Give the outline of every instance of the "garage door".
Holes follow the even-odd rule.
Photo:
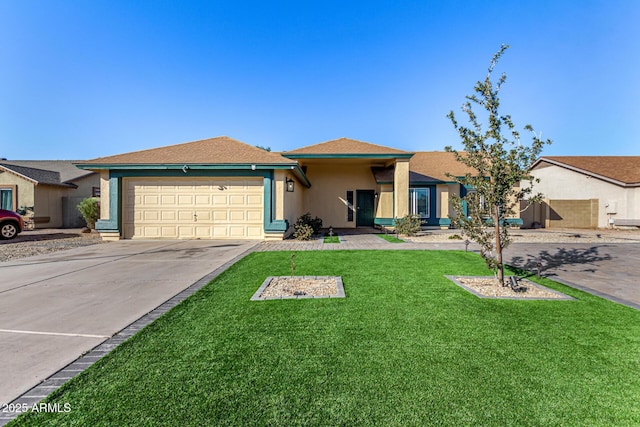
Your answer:
[[[142,239],[193,239],[242,238],[251,239],[263,237],[263,180],[254,178],[179,179],[123,179],[124,192],[123,221],[125,238]]]

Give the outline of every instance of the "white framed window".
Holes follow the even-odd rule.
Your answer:
[[[413,214],[420,215],[421,218],[429,218],[430,206],[430,188],[409,188],[409,196],[410,212]]]

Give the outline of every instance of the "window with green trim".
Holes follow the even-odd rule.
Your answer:
[[[429,188],[409,188],[409,196],[410,212],[413,214],[420,215],[421,218],[429,218],[430,206],[430,193]]]

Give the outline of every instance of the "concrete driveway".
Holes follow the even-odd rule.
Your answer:
[[[78,357],[222,265],[251,249],[258,241],[197,241],[122,241],[86,247],[4,263],[0,263],[0,377],[0,404],[8,403]]]
[[[640,244],[636,243],[526,243],[513,243],[505,250],[505,261],[511,265],[535,272],[539,261],[543,276],[596,295],[640,310]]]

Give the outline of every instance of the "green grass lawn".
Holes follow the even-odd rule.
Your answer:
[[[572,301],[527,301],[479,299],[444,278],[443,274],[487,275],[483,261],[476,254],[459,251],[341,251],[297,252],[297,275],[342,275],[347,298],[337,299],[249,301],[252,295],[268,275],[290,275],[290,252],[253,253],[226,271],[213,282],[122,345],[50,397],[48,401],[71,405],[71,413],[31,413],[18,419],[16,425],[176,425],[448,425],[550,425],[640,425],[640,312],[546,280],[541,283],[577,298]]]
[[[334,234],[333,236],[325,235],[324,238],[324,243],[334,244],[340,243],[339,237],[338,236]]]
[[[401,239],[397,238],[393,235],[387,234],[375,234],[379,237],[391,243],[404,243],[405,241]]]

